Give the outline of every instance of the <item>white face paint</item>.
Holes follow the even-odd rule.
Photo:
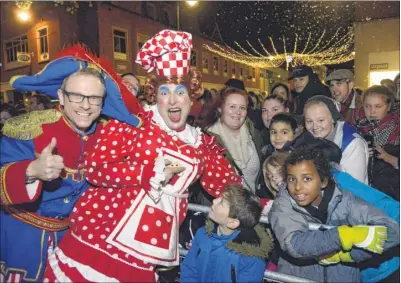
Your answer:
[[[191,105],[191,101],[188,92],[187,88],[183,85],[169,84],[165,84],[159,86],[157,94],[157,106],[160,114],[167,126],[171,129],[177,131],[181,131],[185,129],[187,118],[190,111]]]

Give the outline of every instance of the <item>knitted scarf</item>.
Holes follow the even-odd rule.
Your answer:
[[[359,131],[363,135],[368,135],[373,137],[375,146],[383,146],[388,144],[395,145],[400,145],[400,123],[399,102],[392,107],[390,113],[386,117],[379,121],[371,121],[365,116],[363,108],[359,109],[356,116],[355,125]]]
[[[228,150],[237,166],[242,170],[246,167],[251,157],[248,150],[248,146],[251,141],[252,143],[252,138],[247,128],[246,123],[243,124],[240,129],[240,133],[238,137],[234,137],[229,133],[224,130],[220,118],[217,122],[208,129],[211,132],[220,136],[224,143],[224,147]]]
[[[355,92],[353,89],[345,101],[340,103],[340,111],[341,117],[345,117],[346,115],[347,110],[349,109],[353,100],[355,93]]]

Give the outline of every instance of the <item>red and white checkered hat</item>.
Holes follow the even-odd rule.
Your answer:
[[[156,69],[157,74],[160,76],[180,76],[185,75],[189,72],[190,64],[190,58],[192,47],[192,36],[190,33],[170,30],[162,30],[145,43],[137,55],[136,62],[141,65],[148,73]]]

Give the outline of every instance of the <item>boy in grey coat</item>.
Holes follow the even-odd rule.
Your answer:
[[[382,212],[366,202],[354,196],[349,191],[341,191],[336,185],[331,174],[329,163],[319,150],[301,147],[291,153],[286,164],[286,171],[287,189],[282,189],[275,200],[269,215],[269,221],[282,249],[286,253],[279,260],[277,271],[321,282],[360,282],[360,271],[356,264],[366,260],[377,254],[381,254],[390,248],[399,244],[399,228],[398,224]],[[335,227],[331,229],[309,230],[308,223],[328,224]]]

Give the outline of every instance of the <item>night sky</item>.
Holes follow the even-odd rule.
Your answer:
[[[260,2],[248,1],[250,2],[219,2],[217,10],[217,20],[223,36],[227,44],[231,45],[234,40],[240,42],[246,40],[255,41],[259,38],[265,43],[267,43],[267,35],[277,39],[283,36],[285,36],[289,46],[294,38],[294,34],[297,33],[302,37],[306,39],[309,32],[320,35],[325,28],[328,35],[334,34],[339,27],[344,31],[351,27],[354,19],[354,2],[317,2],[313,1],[309,2],[276,1]]]
[[[238,2],[230,1],[228,2],[200,2],[199,6],[198,15],[202,30],[206,34],[211,35],[216,22],[218,23],[224,43],[235,48],[234,42],[236,41],[244,47],[247,47],[246,40],[249,40],[256,49],[261,50],[258,43],[259,38],[267,49],[272,51],[268,38],[270,35],[273,39],[278,52],[283,52],[282,36],[286,39],[287,52],[292,50],[296,32],[299,36],[299,46],[303,47],[310,32],[313,34],[316,41],[325,29],[325,35],[323,40],[329,40],[339,28],[339,36],[343,35],[352,27],[355,20],[355,8],[356,2],[346,1],[242,1]],[[374,17],[375,9],[379,10],[384,5],[388,5],[388,2],[372,2],[372,15],[363,20],[368,21]],[[352,69],[353,62],[346,64]]]

